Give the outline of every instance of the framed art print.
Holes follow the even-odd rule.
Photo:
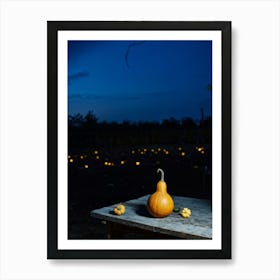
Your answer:
[[[231,259],[231,22],[218,21],[214,22],[133,22],[57,21],[48,21],[48,33],[48,251],[49,259],[201,259]]]

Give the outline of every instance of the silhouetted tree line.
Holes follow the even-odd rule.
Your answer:
[[[143,121],[133,122],[126,120],[121,123],[114,122],[99,121],[95,114],[91,110],[84,116],[80,114],[71,115],[68,117],[69,149],[73,148],[99,146],[109,147],[116,146],[166,144],[183,144],[187,143],[204,144],[211,144],[212,126],[212,121],[211,117],[206,118],[197,123],[191,118],[187,117],[180,120],[173,118],[165,119],[161,122],[151,121]]]

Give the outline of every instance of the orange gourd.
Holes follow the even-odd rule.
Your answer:
[[[165,181],[164,180],[164,173],[162,169],[157,169],[157,173],[161,172],[161,179],[157,184],[157,188],[156,192],[152,194],[149,198],[147,202],[147,209],[148,211],[153,217],[162,218],[167,216],[173,211],[174,207],[174,203],[172,198],[167,192],[167,186]]]

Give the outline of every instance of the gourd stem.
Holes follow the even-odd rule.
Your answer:
[[[161,173],[161,181],[164,181],[164,171],[162,169],[158,168],[157,171],[157,173]]]

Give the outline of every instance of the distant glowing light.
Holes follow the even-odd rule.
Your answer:
[[[69,156],[68,154],[68,159],[71,158],[70,154]]]
[[[125,161],[123,159],[120,163],[122,164],[120,165],[124,165],[125,163]]]
[[[130,152],[133,154],[135,154],[135,151],[133,150]]]
[[[134,163],[137,165],[135,166],[139,166],[140,164],[140,162],[138,161]]]
[[[140,154],[143,155],[144,153],[142,150]]]
[[[88,169],[90,167],[88,165],[84,165],[85,169]]]
[[[158,151],[161,151],[161,148],[158,148]]]
[[[98,151],[96,150],[95,149],[94,154],[98,154]]]
[[[74,159],[71,158],[70,161],[72,164],[74,161]]]
[[[84,156],[82,155],[81,154],[80,159],[84,159]]]
[[[109,164],[106,160],[104,163],[105,166],[109,165]]]
[[[196,147],[197,151],[201,153],[202,154],[206,153],[205,152],[204,147]]]
[[[185,156],[186,154],[187,153],[183,152],[182,151],[181,156]]]
[[[97,161],[100,157],[98,156],[96,156]]]
[[[178,147],[178,150],[181,151],[182,149],[182,147]]]
[[[165,154],[168,155],[169,153],[169,151],[165,151]]]
[[[151,149],[151,152],[155,152],[155,150],[153,149]]]
[[[147,150],[148,149],[144,148],[144,152],[147,152]]]

